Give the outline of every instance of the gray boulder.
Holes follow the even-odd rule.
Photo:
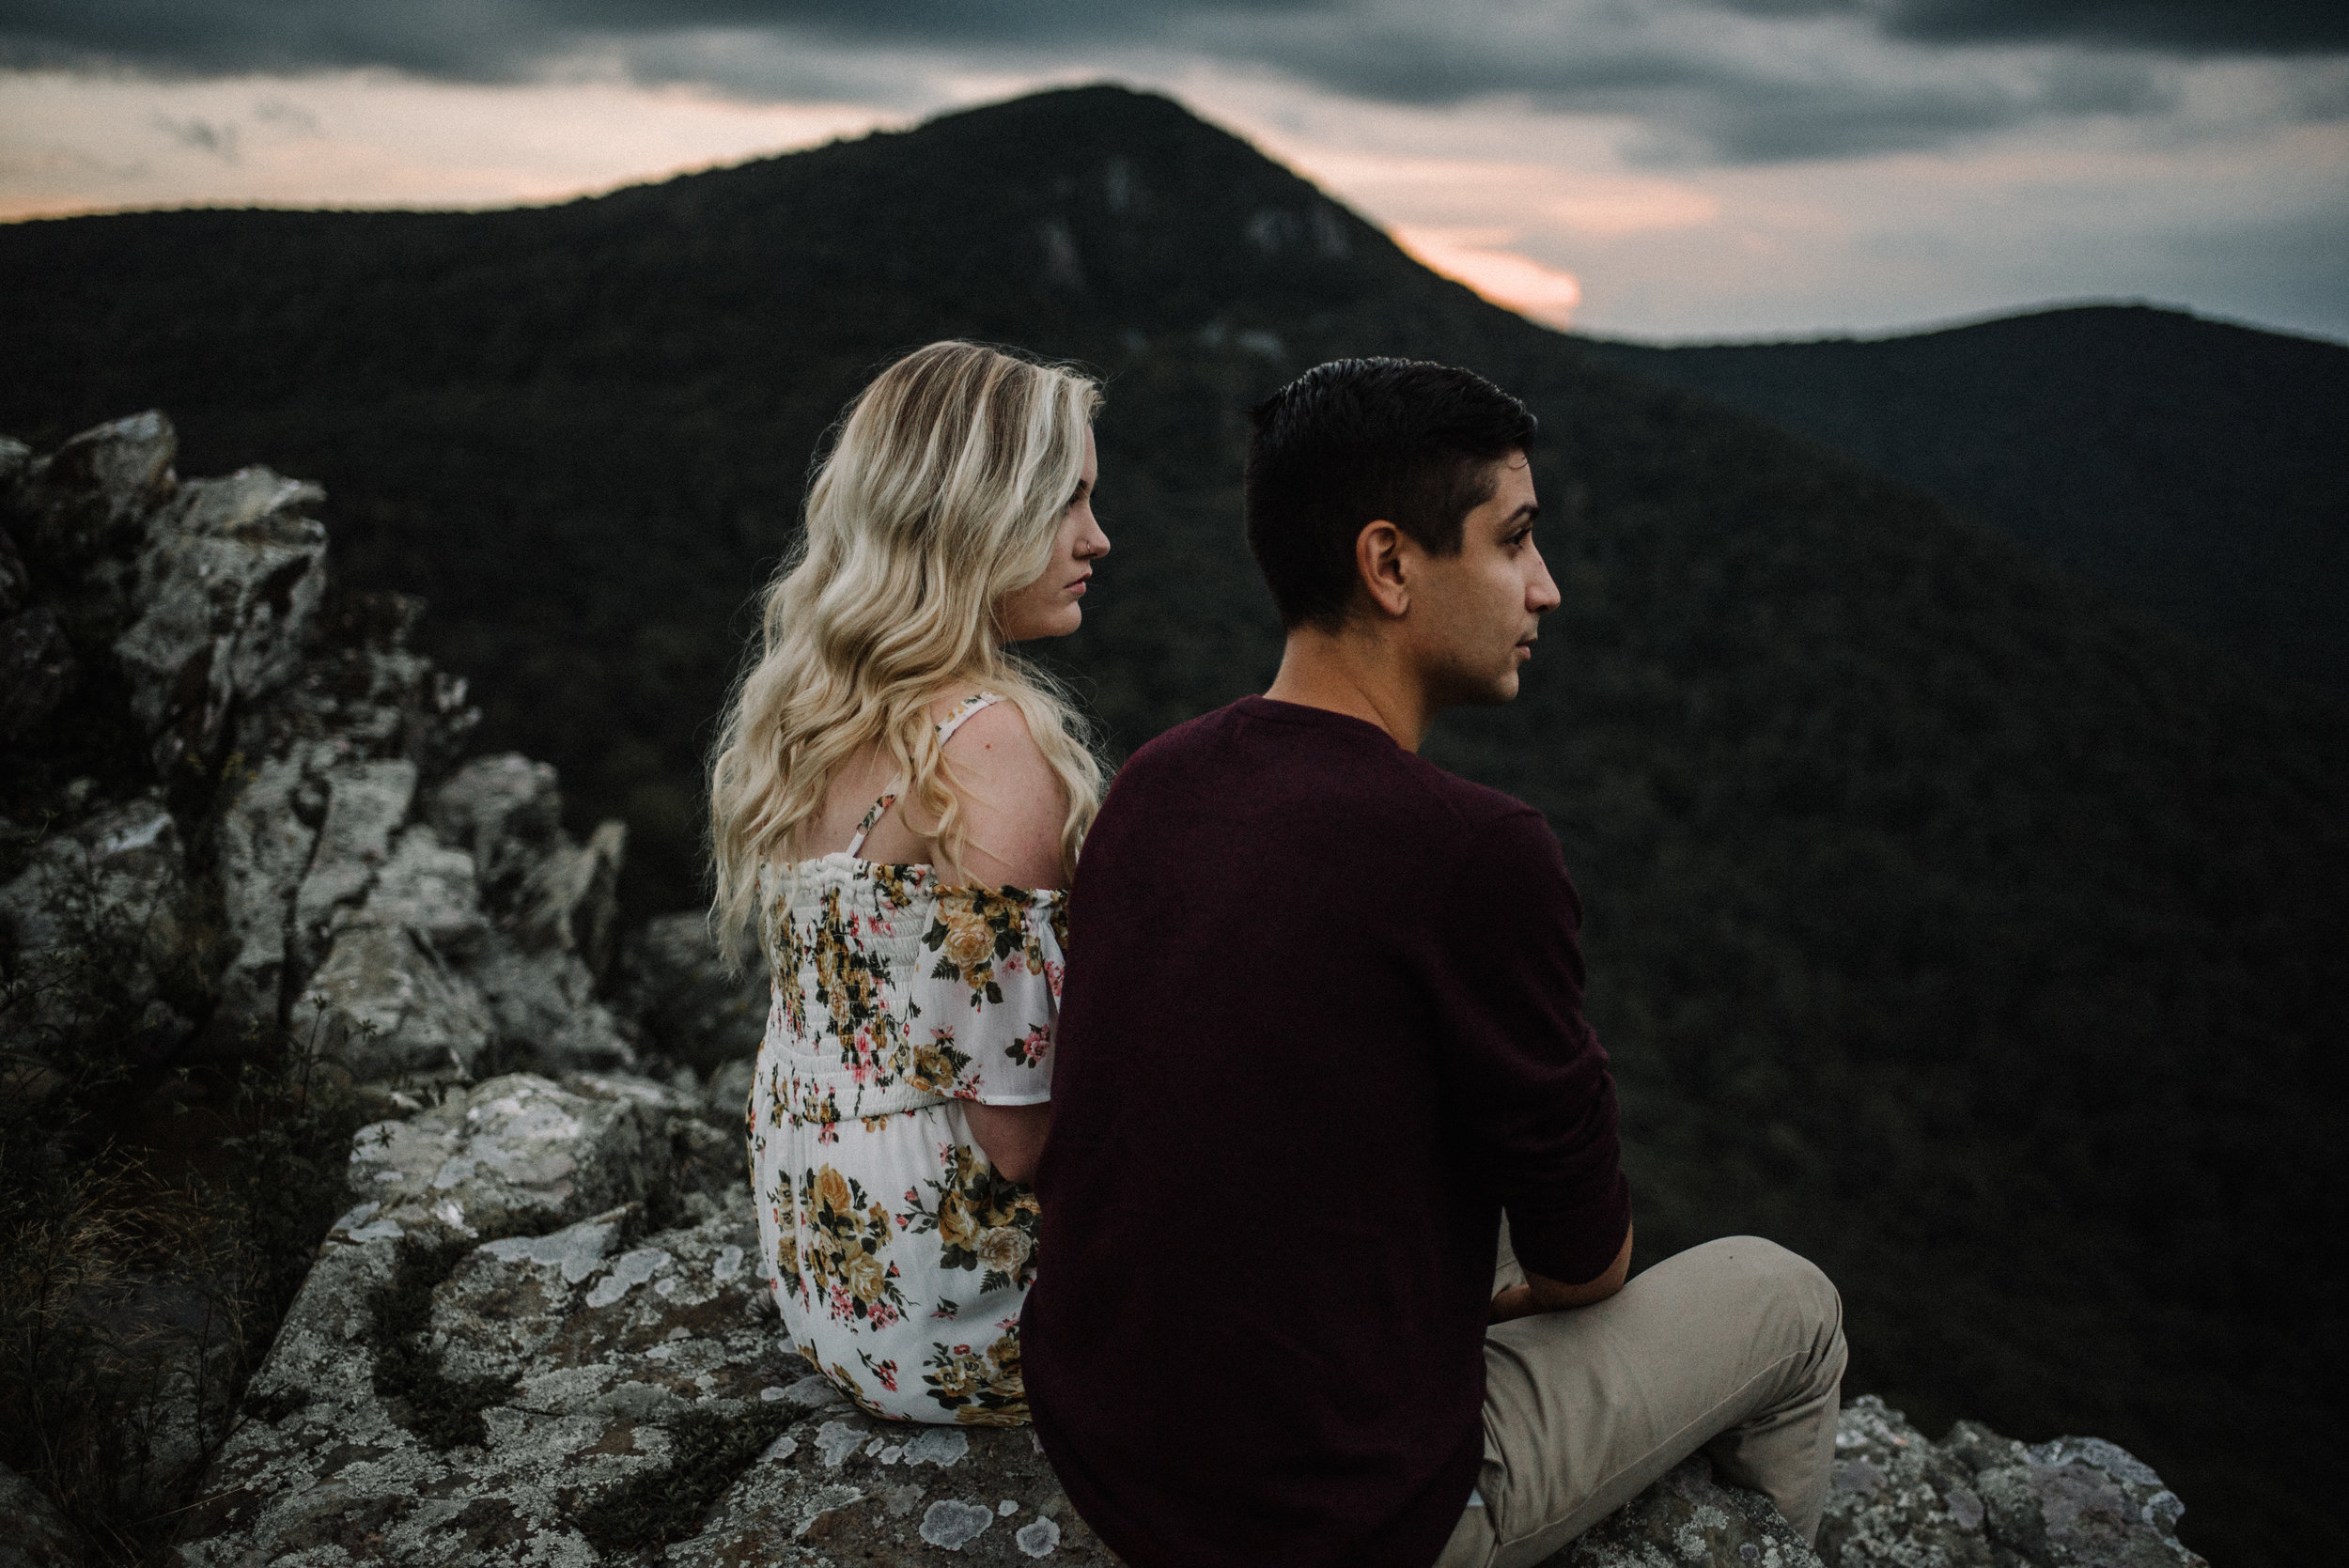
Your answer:
[[[338,928],[359,925],[398,925],[413,930],[443,956],[458,958],[477,952],[489,936],[490,924],[480,904],[474,862],[470,855],[445,846],[429,824],[417,822],[399,831],[362,906],[339,911],[334,920]]]
[[[638,1056],[628,1027],[597,997],[595,978],[576,953],[557,950],[532,953],[523,949],[506,929],[491,929],[459,970],[481,992],[494,1026],[501,1051],[514,1061],[530,1063],[552,1071],[596,1070],[634,1065]]]
[[[645,1028],[648,1044],[662,1054],[714,1079],[728,1063],[754,1056],[764,1035],[770,1005],[770,983],[763,965],[754,963],[743,976],[729,975],[710,937],[704,913],[695,909],[654,917],[627,942],[622,962],[628,1006]]]
[[[738,1110],[712,1116],[686,1088],[622,1076],[549,1080],[515,1074],[361,1132],[352,1151],[351,1185],[368,1197],[338,1223],[247,1399],[248,1419],[215,1460],[181,1553],[190,1568],[293,1560],[332,1546],[335,1562],[434,1565],[658,1560],[676,1565],[1115,1561],[1064,1496],[1029,1430],[910,1425],[856,1411],[786,1343],[769,1290],[747,1188],[683,1193],[664,1184],[681,1148],[739,1171]],[[1933,1445],[1876,1400],[1860,1397],[1843,1413],[1827,1524],[1815,1554],[1760,1496],[1722,1483],[1700,1454],[1557,1554],[1550,1568],[1820,1568],[2138,1564],[2200,1568],[2174,1538],[2177,1501],[2144,1467],[2109,1444],[2073,1438],[2029,1449],[1965,1422]]]
[[[98,426],[70,439],[54,453],[29,461],[9,495],[14,540],[38,579],[53,585],[70,634],[86,651],[108,644],[129,623],[136,558],[146,542],[147,520],[178,488],[172,466],[177,451],[176,432],[162,412],[151,411]]]
[[[647,1236],[646,1209],[678,1207],[658,1186],[671,1135],[661,1086],[584,1082],[569,1087],[518,1074],[457,1092],[410,1118],[364,1128],[353,1144],[350,1185],[367,1197],[337,1223],[245,1397],[248,1419],[216,1456],[182,1551],[189,1565],[272,1560],[331,1542],[360,1562],[561,1561],[575,1480],[619,1480],[663,1453],[657,1418],[674,1407],[739,1410],[772,1381],[760,1367],[773,1342],[772,1324],[747,1312],[764,1281],[733,1234],[748,1219],[747,1192],[686,1212],[687,1224]]]
[[[166,778],[184,764],[209,768],[217,761],[234,705],[251,702],[279,687],[294,673],[304,631],[324,590],[325,528],[309,513],[325,496],[319,487],[253,466],[222,479],[188,482],[150,519],[132,592],[139,613],[114,646],[131,688],[132,711],[148,734],[157,773]]]
[[[290,1002],[288,965],[293,952],[294,901],[312,859],[325,810],[325,788],[309,777],[300,758],[268,757],[228,783],[217,803],[216,861],[227,955],[221,977],[217,1030],[233,1037],[250,1026],[273,1026],[283,1021]]]
[[[506,1059],[555,1071],[628,1067],[637,1061],[631,1025],[620,1019],[598,998],[617,920],[616,884],[625,851],[625,825],[606,821],[581,846],[564,831],[558,778],[552,766],[506,753],[468,760],[432,791],[423,809],[440,844],[470,854],[490,927],[461,945],[458,967],[484,997]]]
[[[441,776],[455,761],[480,715],[466,700],[467,682],[445,673],[406,644],[422,613],[421,601],[397,594],[377,593],[329,599],[316,613],[300,672],[271,699],[241,710],[233,744],[247,757],[290,754],[328,744],[338,760],[405,758],[428,780]]]
[[[494,911],[510,911],[530,874],[559,846],[562,835],[562,803],[555,768],[511,753],[471,759],[457,769],[432,795],[427,808],[428,819],[445,842],[473,854],[484,897]]]
[[[572,954],[583,963],[593,981],[600,985],[609,967],[617,918],[617,879],[625,856],[626,826],[618,820],[606,820],[598,826],[584,845],[573,845],[565,834],[524,879],[512,923],[516,935],[527,951]]]
[[[411,1118],[369,1125],[355,1137],[350,1157],[350,1188],[364,1202],[345,1219],[367,1242],[408,1234],[472,1237],[538,1232],[645,1196],[665,1139],[665,1090],[640,1096],[623,1083],[590,1081],[568,1087],[530,1075],[516,1073],[459,1091]]]
[[[407,819],[417,789],[416,765],[403,758],[381,761],[354,761],[319,769],[326,799],[325,814],[309,863],[297,891],[293,909],[295,952],[308,964],[319,962],[330,941],[337,914],[365,898],[390,856],[393,838]]]
[[[739,1058],[726,1063],[711,1075],[703,1097],[710,1114],[739,1123],[747,1119],[749,1096],[754,1082],[754,1061],[751,1058]]]

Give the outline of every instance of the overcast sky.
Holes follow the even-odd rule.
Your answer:
[[[544,200],[812,143],[1050,84],[1108,78],[1167,90],[1323,183],[1436,265],[1538,317],[1594,332],[1667,340],[1880,331],[2081,299],[2144,299],[2349,341],[2349,5],[2341,0],[1265,0],[1255,5],[1037,0],[0,0],[0,218],[185,203],[477,206]]]

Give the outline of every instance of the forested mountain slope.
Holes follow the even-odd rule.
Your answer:
[[[1108,377],[1099,511],[1112,538],[1081,633],[1050,654],[1081,682],[1120,749],[1268,679],[1279,638],[1237,530],[1244,411],[1304,365],[1339,353],[1414,353],[1471,365],[1524,396],[1542,417],[1543,541],[1565,595],[1515,706],[1447,720],[1430,754],[1543,807],[1586,896],[1593,1011],[1621,1078],[1644,1260],[1711,1234],[1756,1229],[1816,1256],[1845,1290],[1859,1390],[1881,1391],[1931,1428],[1962,1412],[2030,1438],[2094,1431],[2142,1452],[2189,1501],[2185,1536],[2225,1565],[2309,1560],[2341,1543],[2333,1513],[2303,1485],[2342,1449],[2321,1390],[2341,1375],[2341,1264],[2312,1229],[2340,1208],[2341,1049],[2349,1011],[2349,723],[2338,704],[2277,684],[2087,589],[1923,493],[1725,405],[1630,374],[1434,276],[1304,182],[1165,100],[1099,87],[1042,95],[859,141],[549,209],[468,215],[185,211],[1,227],[0,427],[41,443],[132,408],[168,408],[192,473],[256,460],[324,480],[345,577],[428,596],[431,651],[474,676],[489,744],[553,759],[582,821],[622,815],[633,827],[628,902],[640,912],[694,899],[700,755],[750,622],[743,606],[785,545],[809,456],[848,394],[894,351],[956,334],[1085,360]]]
[[[2063,562],[2093,585],[2278,674],[2317,684],[2349,700],[2349,347],[2223,323],[2148,306],[2093,306],[2053,310],[1931,333],[1881,339],[1662,348],[1594,341],[1587,349],[1606,362],[1696,389],[1768,417],[1917,486]]]

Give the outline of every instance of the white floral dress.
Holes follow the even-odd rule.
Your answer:
[[[935,1422],[1013,1424],[1028,1420],[1019,1345],[1019,1315],[1036,1266],[1037,1203],[1031,1188],[998,1176],[972,1135],[960,1101],[1022,1106],[1047,1102],[1066,937],[1065,892],[939,885],[929,865],[875,863],[856,857],[866,834],[901,791],[900,784],[873,805],[846,852],[769,868],[762,880],[762,924],[774,994],[748,1108],[750,1166],[768,1274],[792,1343],[850,1399],[874,1416]],[[941,741],[996,696],[980,692],[941,723]]]

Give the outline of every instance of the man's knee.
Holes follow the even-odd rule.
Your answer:
[[[1706,1250],[1717,1253],[1717,1265],[1735,1280],[1739,1296],[1752,1304],[1779,1332],[1797,1343],[1809,1342],[1822,1359],[1832,1358],[1839,1373],[1844,1357],[1842,1329],[1843,1314],[1840,1294],[1823,1270],[1804,1257],[1777,1243],[1758,1236],[1733,1236],[1706,1244]]]

